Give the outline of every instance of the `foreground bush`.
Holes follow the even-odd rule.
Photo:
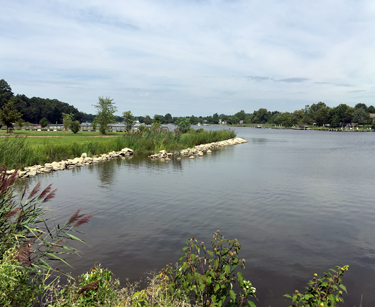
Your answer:
[[[11,176],[6,176],[6,168],[0,167],[0,294],[1,302],[7,302],[4,306],[33,306],[42,299],[50,285],[47,281],[51,282],[49,278],[57,272],[50,264],[56,261],[66,263],[62,256],[73,253],[79,253],[76,249],[69,246],[67,242],[74,240],[84,242],[71,233],[77,232],[76,228],[89,221],[91,215],[83,216],[78,209],[64,225],[51,225],[51,221],[45,217],[48,211],[40,205],[54,197],[56,189],[52,191],[52,183],[40,193],[40,182],[36,185],[27,198],[25,197],[27,186],[25,186],[20,201],[16,200],[12,188],[15,181],[18,169],[15,170]]]

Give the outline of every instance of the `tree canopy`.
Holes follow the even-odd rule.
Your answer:
[[[15,109],[14,105],[14,101],[10,100],[0,109],[0,122],[7,126],[7,133],[9,132],[9,128],[13,127],[13,123],[17,122],[22,116],[22,115],[19,111]]]
[[[111,124],[115,122],[116,117],[114,114],[117,110],[117,109],[113,102],[113,99],[110,99],[110,97],[99,97],[99,101],[97,105],[93,105],[97,110],[97,114],[95,120],[98,125],[99,123],[99,130],[102,134],[106,134],[106,133],[109,129],[109,124]]]
[[[132,113],[130,112],[132,111],[127,111],[123,113],[125,127],[126,131],[130,131],[132,127],[134,124],[134,119],[135,119]]]

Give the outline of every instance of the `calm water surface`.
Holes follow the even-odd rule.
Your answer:
[[[47,203],[59,221],[65,221],[76,209],[82,208],[82,212],[95,214],[90,223],[81,228],[86,234],[81,236],[89,244],[81,247],[82,258],[70,258],[77,274],[87,271],[96,261],[111,269],[122,280],[128,278],[134,281],[145,277],[145,273],[163,268],[167,263],[175,263],[181,255],[181,250],[188,238],[193,236],[208,244],[214,232],[219,229],[226,238],[238,238],[243,245],[239,255],[246,260],[245,277],[251,280],[256,288],[259,300],[256,306],[289,306],[290,301],[281,296],[286,293],[292,293],[296,289],[303,290],[307,281],[316,273],[321,274],[329,268],[349,264],[350,268],[343,280],[348,289],[349,296],[344,296],[347,306],[359,306],[360,298],[363,293],[363,306],[375,306],[375,208],[374,204],[375,146],[375,133],[347,133],[237,128],[237,135],[250,141],[246,144],[223,148],[216,151],[210,156],[167,163],[153,162],[135,157],[130,160],[119,159],[70,171],[62,171],[29,179],[31,185],[42,179],[43,187],[52,182],[58,189],[56,198]]]

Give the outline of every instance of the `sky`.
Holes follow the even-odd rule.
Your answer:
[[[4,79],[11,86],[13,93],[60,100],[74,106],[83,112],[95,114],[98,97],[110,97],[116,105],[119,115],[128,110],[138,116],[170,113],[174,116],[207,116],[216,113],[233,114],[241,110],[250,113],[263,107],[270,111],[291,112],[321,101],[332,107],[344,103],[351,106],[361,103],[375,106],[375,1],[371,0],[262,0],[109,0],[76,1],[42,0],[0,0],[0,79]]]

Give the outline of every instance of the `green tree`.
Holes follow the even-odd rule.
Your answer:
[[[237,116],[233,115],[234,116],[230,116],[227,120],[227,123],[231,125],[235,125],[239,123],[239,118],[238,120]]]
[[[178,128],[177,129],[183,133],[185,133],[189,131],[191,126],[190,120],[189,118],[179,117],[175,122]]]
[[[75,134],[80,130],[80,125],[79,121],[73,121],[71,122],[69,127],[71,131]]]
[[[242,110],[240,111],[235,114],[235,116],[236,118],[237,116],[238,120],[245,120],[246,114],[244,110]]]
[[[311,118],[315,120],[316,113],[322,108],[327,107],[325,103],[323,102],[319,102],[316,104],[312,104],[308,109],[306,114],[311,117]]]
[[[219,122],[219,117],[218,113],[214,113],[216,114],[213,114],[212,120],[213,124],[218,124]]]
[[[43,128],[47,127],[48,123],[48,121],[44,116],[40,121],[39,123],[41,127],[42,128]]]
[[[109,128],[109,125],[115,122],[116,117],[114,114],[117,110],[116,106],[114,105],[113,100],[108,97],[104,98],[105,97],[99,97],[99,101],[97,105],[92,105],[97,109],[96,122],[100,125],[99,132],[105,135]]]
[[[154,117],[153,122],[151,126],[151,129],[156,130],[158,130],[160,128],[161,124],[161,117],[160,115],[156,115],[155,113]]]
[[[146,115],[143,120],[144,124],[146,125],[150,125],[151,123],[151,119],[149,115]]]
[[[369,123],[370,121],[370,116],[368,112],[366,112],[366,110],[362,108],[357,108],[354,110],[353,117],[353,122],[363,125]]]
[[[1,79],[0,82],[0,108],[4,106],[9,100],[13,95],[13,93],[10,86],[9,85],[4,79]]]
[[[367,111],[370,113],[375,113],[375,107],[371,105],[367,108]]]
[[[329,123],[329,107],[323,107],[319,109],[318,110],[315,114],[315,122],[318,126],[322,126]]]
[[[161,121],[161,116],[156,114],[154,116],[153,123],[159,123],[160,125]]]
[[[353,116],[354,110],[354,108],[352,108],[345,104],[341,104],[336,107],[332,109],[331,110],[332,117],[331,126],[338,127],[341,122],[342,127],[345,123],[351,122]]]
[[[17,121],[17,126],[19,130],[21,130],[25,123],[23,119],[21,118],[20,117]]]
[[[73,115],[72,113],[68,114],[66,113],[62,113],[63,118],[63,122],[64,130],[67,130],[70,126],[73,120]]]
[[[172,123],[173,121],[172,115],[169,113],[168,113],[164,116],[165,118],[166,123]]]
[[[22,116],[22,115],[19,111],[14,108],[14,101],[10,100],[1,108],[0,113],[0,122],[7,126],[7,133],[9,132],[9,128],[13,127],[13,123],[18,121]]]
[[[132,127],[134,124],[134,119],[135,119],[133,115],[130,110],[129,111],[123,112],[124,122],[126,131],[130,131]]]
[[[197,118],[193,115],[190,117],[190,121],[192,125],[196,125],[198,122]]]
[[[367,112],[368,110],[367,105],[363,103],[359,103],[357,104],[356,104],[354,108],[355,110],[358,109],[362,108],[363,109]]]
[[[267,110],[268,109],[262,108],[261,107],[258,111],[254,111],[254,117],[255,115],[254,122],[257,123],[262,124],[267,122],[269,118],[269,114]]]

